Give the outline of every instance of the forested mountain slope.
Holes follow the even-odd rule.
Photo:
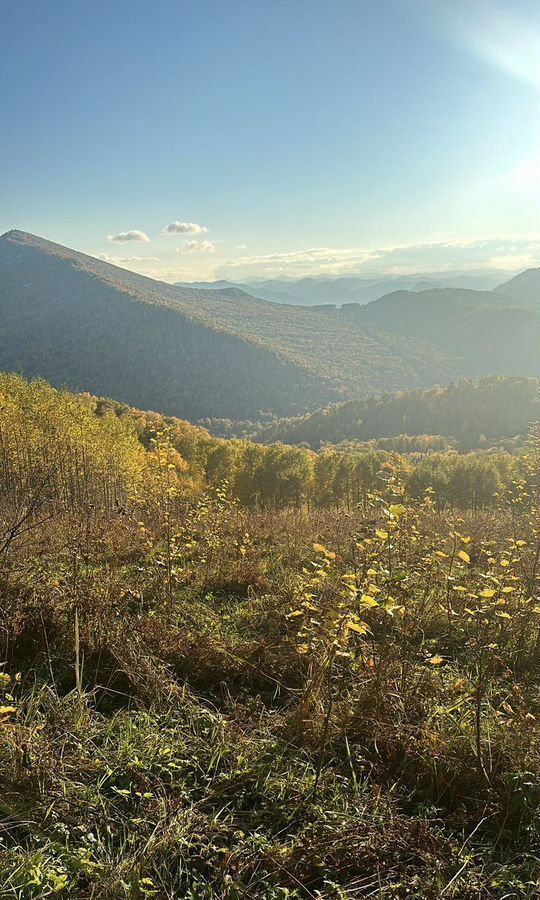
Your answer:
[[[497,287],[495,291],[515,300],[522,305],[527,304],[531,308],[538,311],[540,304],[540,268],[531,268],[517,275],[508,281]]]
[[[315,449],[325,443],[338,444],[344,441],[366,441],[403,435],[442,435],[455,438],[460,448],[465,450],[509,438],[526,435],[529,424],[540,420],[540,382],[536,378],[500,377],[483,379],[477,383],[467,380],[444,388],[439,386],[426,390],[414,390],[347,402],[331,408],[319,410],[301,418],[279,422],[263,430],[259,436],[266,441],[281,441],[292,444],[307,443]]]
[[[540,375],[540,305],[532,300],[532,292],[528,295],[516,285],[513,297],[502,291],[481,291],[454,289],[436,289],[417,292],[397,291],[367,305],[351,304],[342,306],[341,313],[352,322],[425,341],[438,347],[442,353],[459,358],[461,373],[474,377],[496,374],[508,375],[513,374]]]
[[[41,375],[54,383],[115,397],[131,404],[196,419],[206,416],[256,417],[268,409],[279,415],[297,414],[337,399],[449,379],[455,371],[453,364],[417,340],[382,334],[347,321],[340,316],[282,306],[256,299],[241,291],[209,291],[183,288],[158,282],[22,232],[12,231],[0,238],[0,308],[3,326],[0,338],[0,367],[30,375]]]

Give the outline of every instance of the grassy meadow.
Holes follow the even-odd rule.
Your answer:
[[[540,558],[539,451],[535,434],[517,454],[436,454],[412,461],[393,453],[344,454],[213,439],[204,431],[9,376],[0,378],[0,898],[216,898],[427,900],[536,899],[540,891],[539,801],[540,749]]]

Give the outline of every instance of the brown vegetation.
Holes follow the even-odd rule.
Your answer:
[[[466,898],[536,897],[540,883],[538,832],[540,706],[537,687],[540,646],[538,461],[534,447],[514,460],[488,503],[445,504],[429,486],[411,490],[411,472],[397,457],[385,458],[357,503],[345,497],[317,505],[312,481],[308,501],[277,496],[255,506],[234,498],[242,469],[231,465],[231,483],[204,484],[196,458],[179,452],[179,437],[137,413],[120,415],[92,400],[4,377],[0,405],[1,576],[0,647],[0,897],[162,898]],[[279,478],[279,468],[265,472],[268,479]]]

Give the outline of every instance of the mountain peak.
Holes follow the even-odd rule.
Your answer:
[[[44,250],[49,249],[50,252],[54,248],[61,248],[69,252],[77,252],[71,251],[59,244],[48,240],[32,233],[17,229],[11,229],[0,236],[0,240],[32,247],[40,248]]]
[[[36,236],[24,231],[16,229],[11,229],[0,235],[0,239],[19,240],[24,240],[28,238],[36,237]]]

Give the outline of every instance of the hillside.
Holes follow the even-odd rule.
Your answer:
[[[446,453],[442,443],[431,449],[442,450],[423,457],[400,455],[371,447],[359,448],[352,440],[350,448],[313,450],[279,442],[265,444],[247,439],[224,439],[179,418],[134,408],[114,400],[55,388],[42,379],[25,380],[21,375],[0,373],[0,490],[3,457],[13,461],[24,445],[31,445],[32,454],[20,468],[29,467],[28,479],[21,489],[28,503],[36,490],[40,507],[45,508],[67,494],[73,494],[72,502],[86,502],[78,476],[91,473],[100,480],[104,472],[112,473],[101,500],[116,510],[127,502],[129,492],[114,473],[126,466],[139,488],[133,487],[133,501],[141,502],[142,485],[158,492],[165,487],[155,476],[165,474],[171,462],[185,492],[197,496],[209,488],[246,507],[282,508],[289,505],[325,508],[359,503],[368,491],[377,489],[380,470],[398,465],[403,486],[414,495],[434,458],[453,480],[440,496],[441,502],[472,507],[481,500],[487,509],[495,505],[490,486],[494,480],[510,490],[514,470],[520,467],[519,454],[474,452]],[[504,385],[461,385],[439,405],[439,422],[447,421],[462,408],[464,424],[473,420],[483,400],[488,407],[490,388],[497,387],[497,401],[505,394],[516,410],[511,427],[521,427],[540,406],[537,383],[512,383]],[[436,407],[438,389],[418,393],[416,410],[412,394],[367,401],[365,419],[388,423],[407,407],[411,422],[420,421],[422,405]],[[0,519],[18,515],[21,508],[7,505],[0,513]],[[66,456],[58,471],[50,458]],[[45,484],[41,478],[50,463]],[[340,411],[346,411],[354,404],[344,404]],[[433,414],[429,423],[436,427],[437,421]]]
[[[427,390],[416,390],[351,401],[298,418],[269,425],[260,431],[259,438],[268,441],[280,440],[290,444],[306,443],[315,449],[325,443],[335,444],[358,441],[362,442],[406,435],[436,435],[454,438],[460,448],[466,450],[526,435],[530,424],[540,420],[540,382],[536,378],[499,377],[483,379],[479,382],[463,381],[444,388],[437,386]]]
[[[495,291],[499,292],[505,296],[511,298],[521,304],[527,304],[533,309],[538,310],[540,306],[540,268],[531,268],[517,275],[508,281],[498,286]]]
[[[0,367],[30,375],[42,375],[54,383],[111,396],[130,404],[196,419],[207,416],[258,417],[265,410],[280,415],[297,414],[333,400],[406,386],[427,385],[436,380],[449,380],[455,370],[453,363],[413,338],[381,334],[344,321],[342,317],[264,302],[236,289],[207,291],[169,285],[149,279],[26,233],[12,231],[0,238],[0,306],[3,324],[0,340]]]
[[[354,323],[425,341],[439,348],[443,354],[458,357],[462,373],[474,377],[496,374],[540,375],[540,308],[537,302],[532,302],[532,293],[523,299],[518,283],[515,288],[515,300],[502,291],[480,291],[451,288],[419,291],[397,291],[366,305],[348,304],[341,308],[341,314]]]

